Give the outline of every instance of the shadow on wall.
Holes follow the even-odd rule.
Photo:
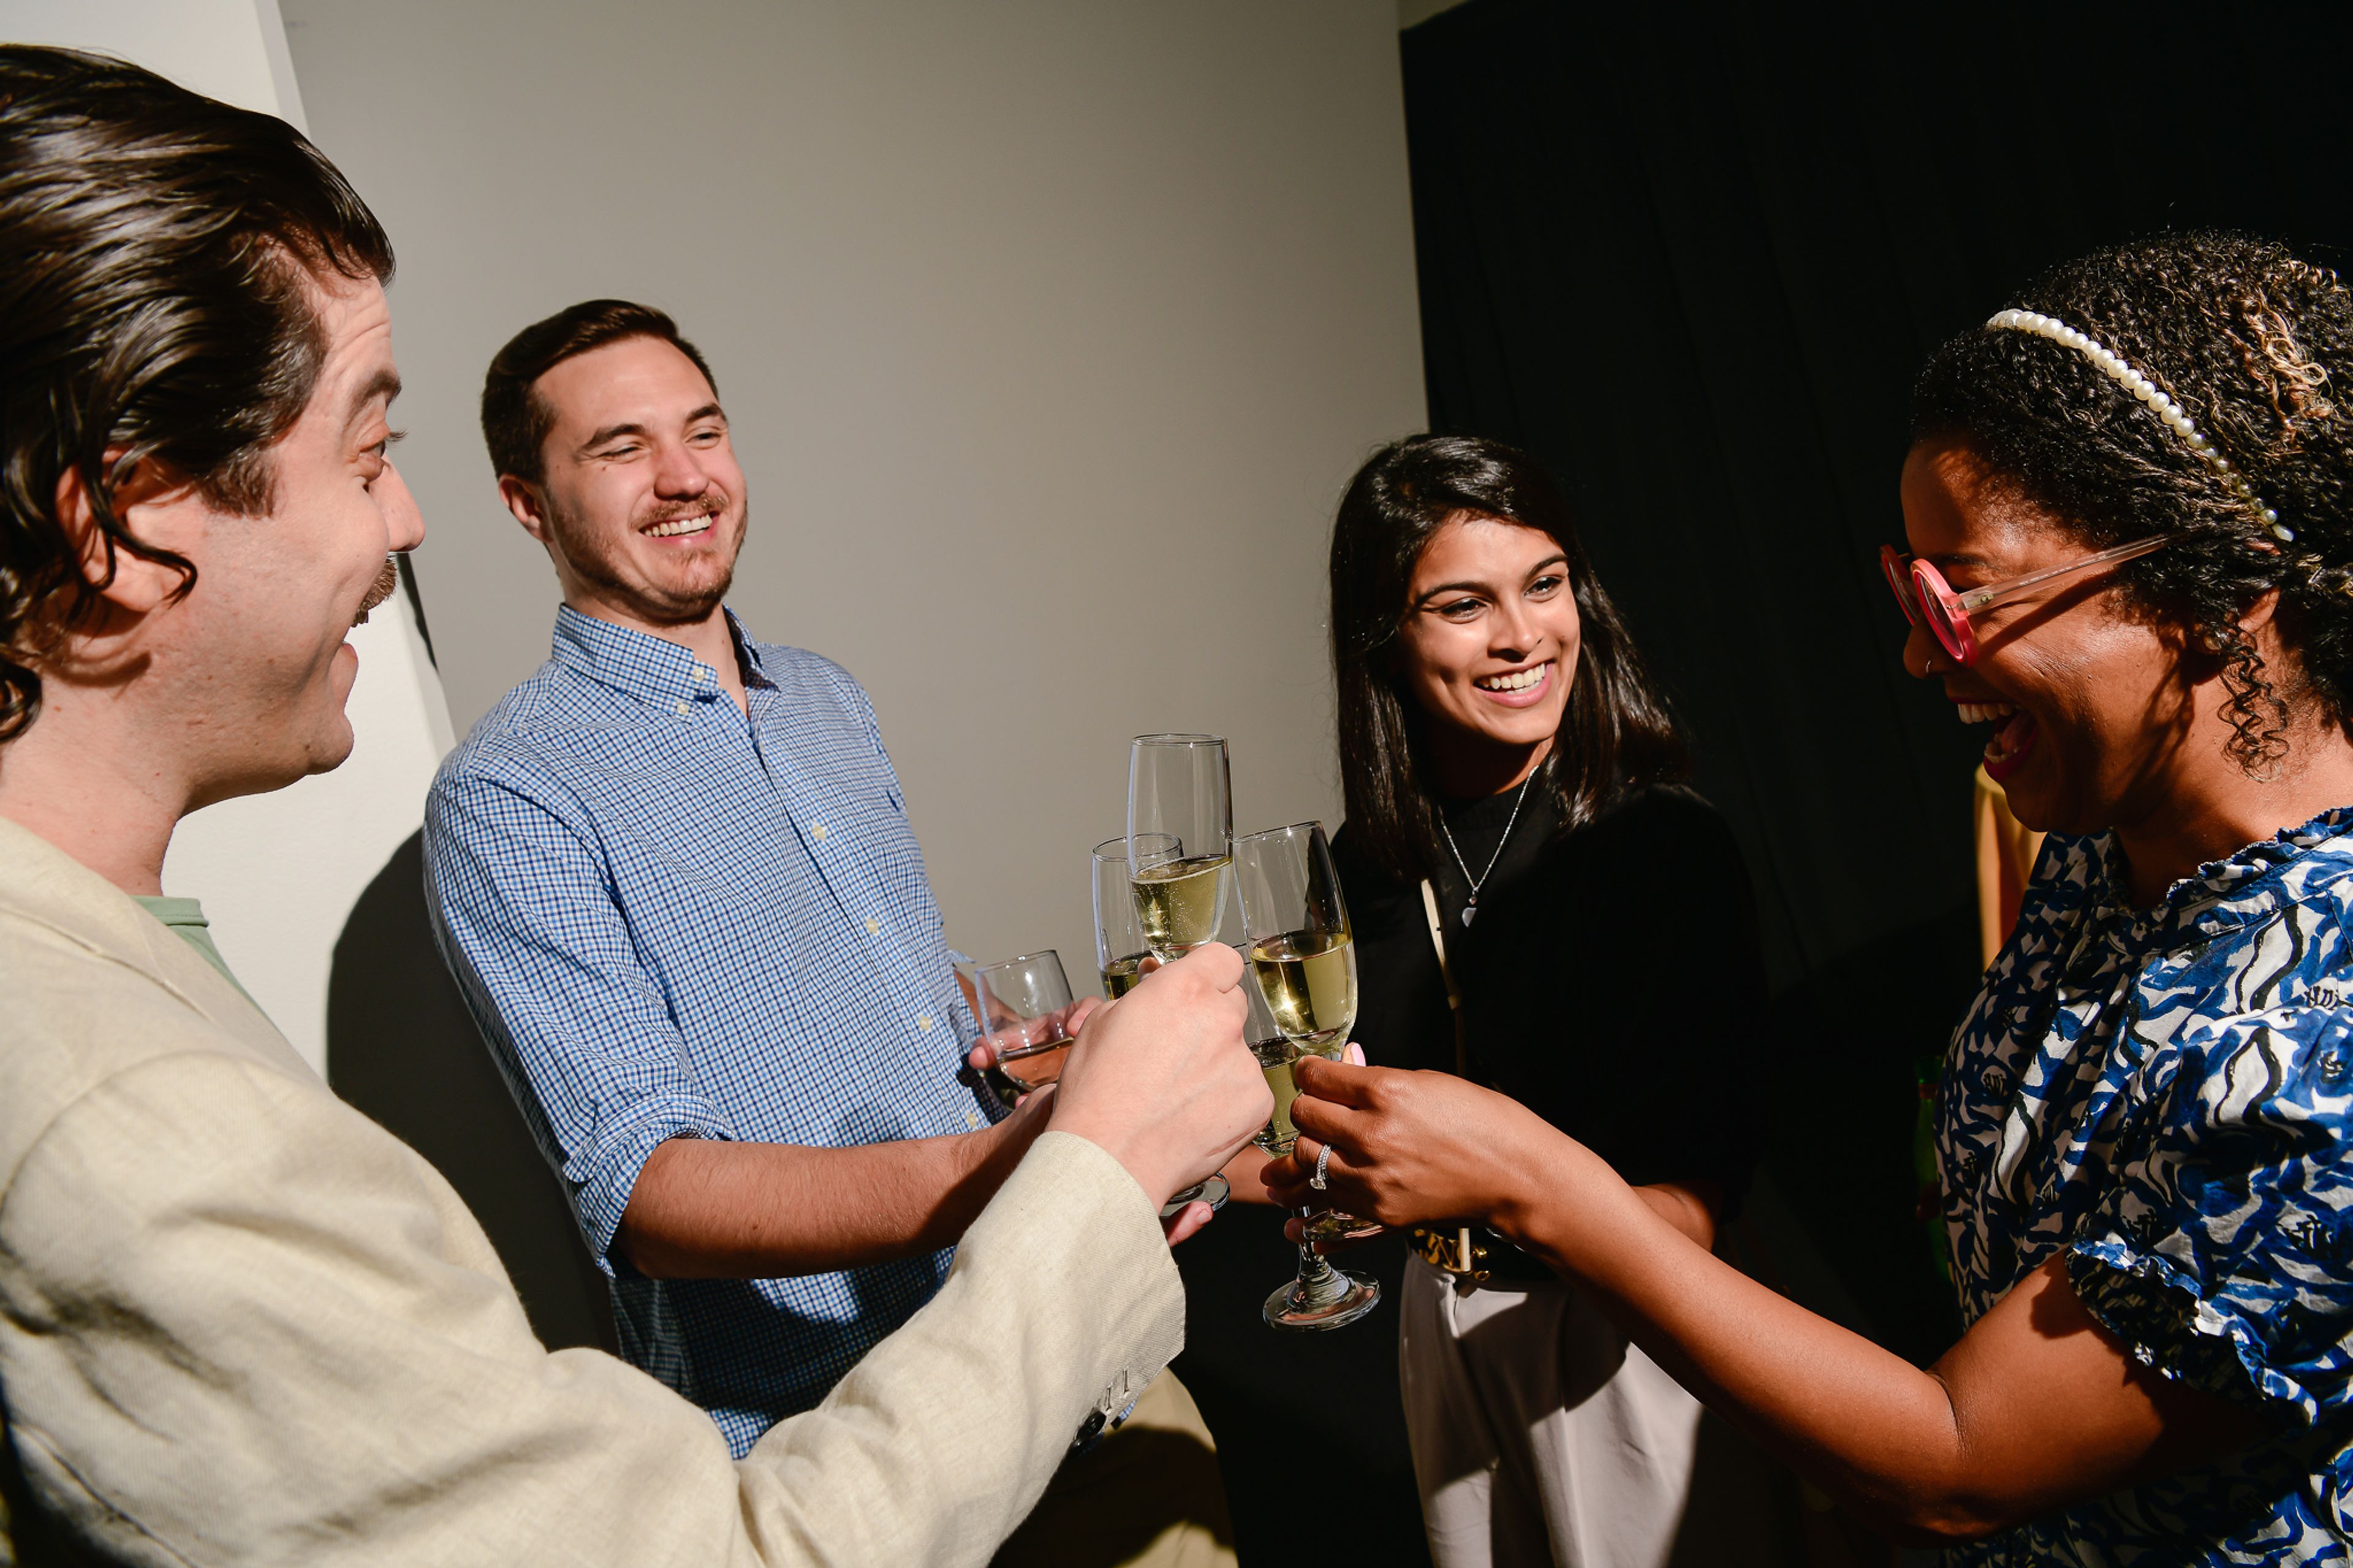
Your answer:
[[[340,1096],[423,1154],[449,1182],[480,1222],[522,1298],[533,1328],[546,1346],[617,1349],[607,1288],[586,1252],[560,1184],[542,1156],[434,944],[424,899],[420,832],[404,842],[361,897],[334,950],[328,994],[328,1080]]]

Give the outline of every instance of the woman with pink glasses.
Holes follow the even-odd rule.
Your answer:
[[[1911,628],[1905,658],[1968,720],[1992,725],[1986,756],[2022,823],[2050,832],[2015,931],[1952,1040],[1936,1114],[1944,1216],[1967,1333],[1925,1372],[1765,1289],[1693,1244],[1588,1150],[1502,1097],[1453,1078],[1313,1063],[1302,1070],[1298,1151],[1267,1173],[1278,1202],[1316,1198],[1398,1225],[1479,1218],[1599,1300],[1655,1361],[1850,1508],[1900,1537],[1948,1544],[1947,1563],[2255,1563],[2353,1561],[2353,298],[2336,277],[2266,243],[2211,233],[2119,247],[2061,268],[1936,354],[1920,380],[1901,492],[1909,552],[1886,563]]]

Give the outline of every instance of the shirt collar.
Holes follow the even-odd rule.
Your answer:
[[[559,606],[553,640],[553,658],[561,666],[631,696],[667,706],[681,699],[714,700],[723,692],[716,672],[685,647],[665,639],[585,615],[566,605]],[[731,609],[725,612],[731,636],[754,688],[770,686],[757,647]]]

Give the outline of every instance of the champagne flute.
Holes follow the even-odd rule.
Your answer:
[[[1341,1059],[1356,1011],[1356,970],[1351,931],[1325,834],[1320,823],[1309,822],[1247,836],[1234,844],[1250,965],[1274,1024],[1291,1049],[1278,1065],[1261,1049],[1259,1059],[1275,1094],[1275,1109],[1260,1145],[1276,1156],[1291,1152],[1297,1136],[1288,1111],[1296,1093],[1293,1072],[1305,1057]],[[1354,1322],[1371,1310],[1381,1297],[1376,1279],[1338,1269],[1315,1249],[1315,1243],[1369,1234],[1379,1227],[1336,1211],[1303,1209],[1298,1275],[1265,1302],[1263,1319],[1273,1328],[1324,1331]]]
[[[1093,850],[1093,895],[1099,965],[1105,998],[1114,1001],[1134,986],[1142,977],[1138,968],[1149,949],[1138,918],[1130,868],[1129,841],[1124,837],[1101,842]],[[1177,845],[1173,835],[1149,835],[1146,852],[1163,858]]]
[[[1059,1079],[1072,1044],[1068,1021],[1073,1000],[1058,952],[1046,950],[975,967],[973,973],[984,1042],[992,1047],[997,1070],[1019,1090],[1030,1093]]]
[[[1215,939],[1232,875],[1231,800],[1227,742],[1212,735],[1166,734],[1136,737],[1132,743],[1127,827],[1129,867],[1138,922],[1151,953],[1166,963]]]
[[[1132,743],[1126,845],[1132,901],[1147,952],[1162,963],[1170,962],[1216,939],[1232,874],[1230,778],[1226,742],[1202,733],[1135,736]],[[1222,1173],[1214,1173],[1171,1197],[1168,1212],[1188,1201],[1205,1201],[1221,1207],[1231,1189]]]

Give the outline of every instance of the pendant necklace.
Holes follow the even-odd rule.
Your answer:
[[[1526,793],[1535,775],[1534,770],[1524,782],[1504,833],[1486,867],[1476,879],[1472,877],[1441,812],[1440,826],[1448,846],[1469,887],[1469,897],[1460,917],[1461,925],[1468,929],[1474,918],[1480,890],[1493,870],[1514,826]]]

